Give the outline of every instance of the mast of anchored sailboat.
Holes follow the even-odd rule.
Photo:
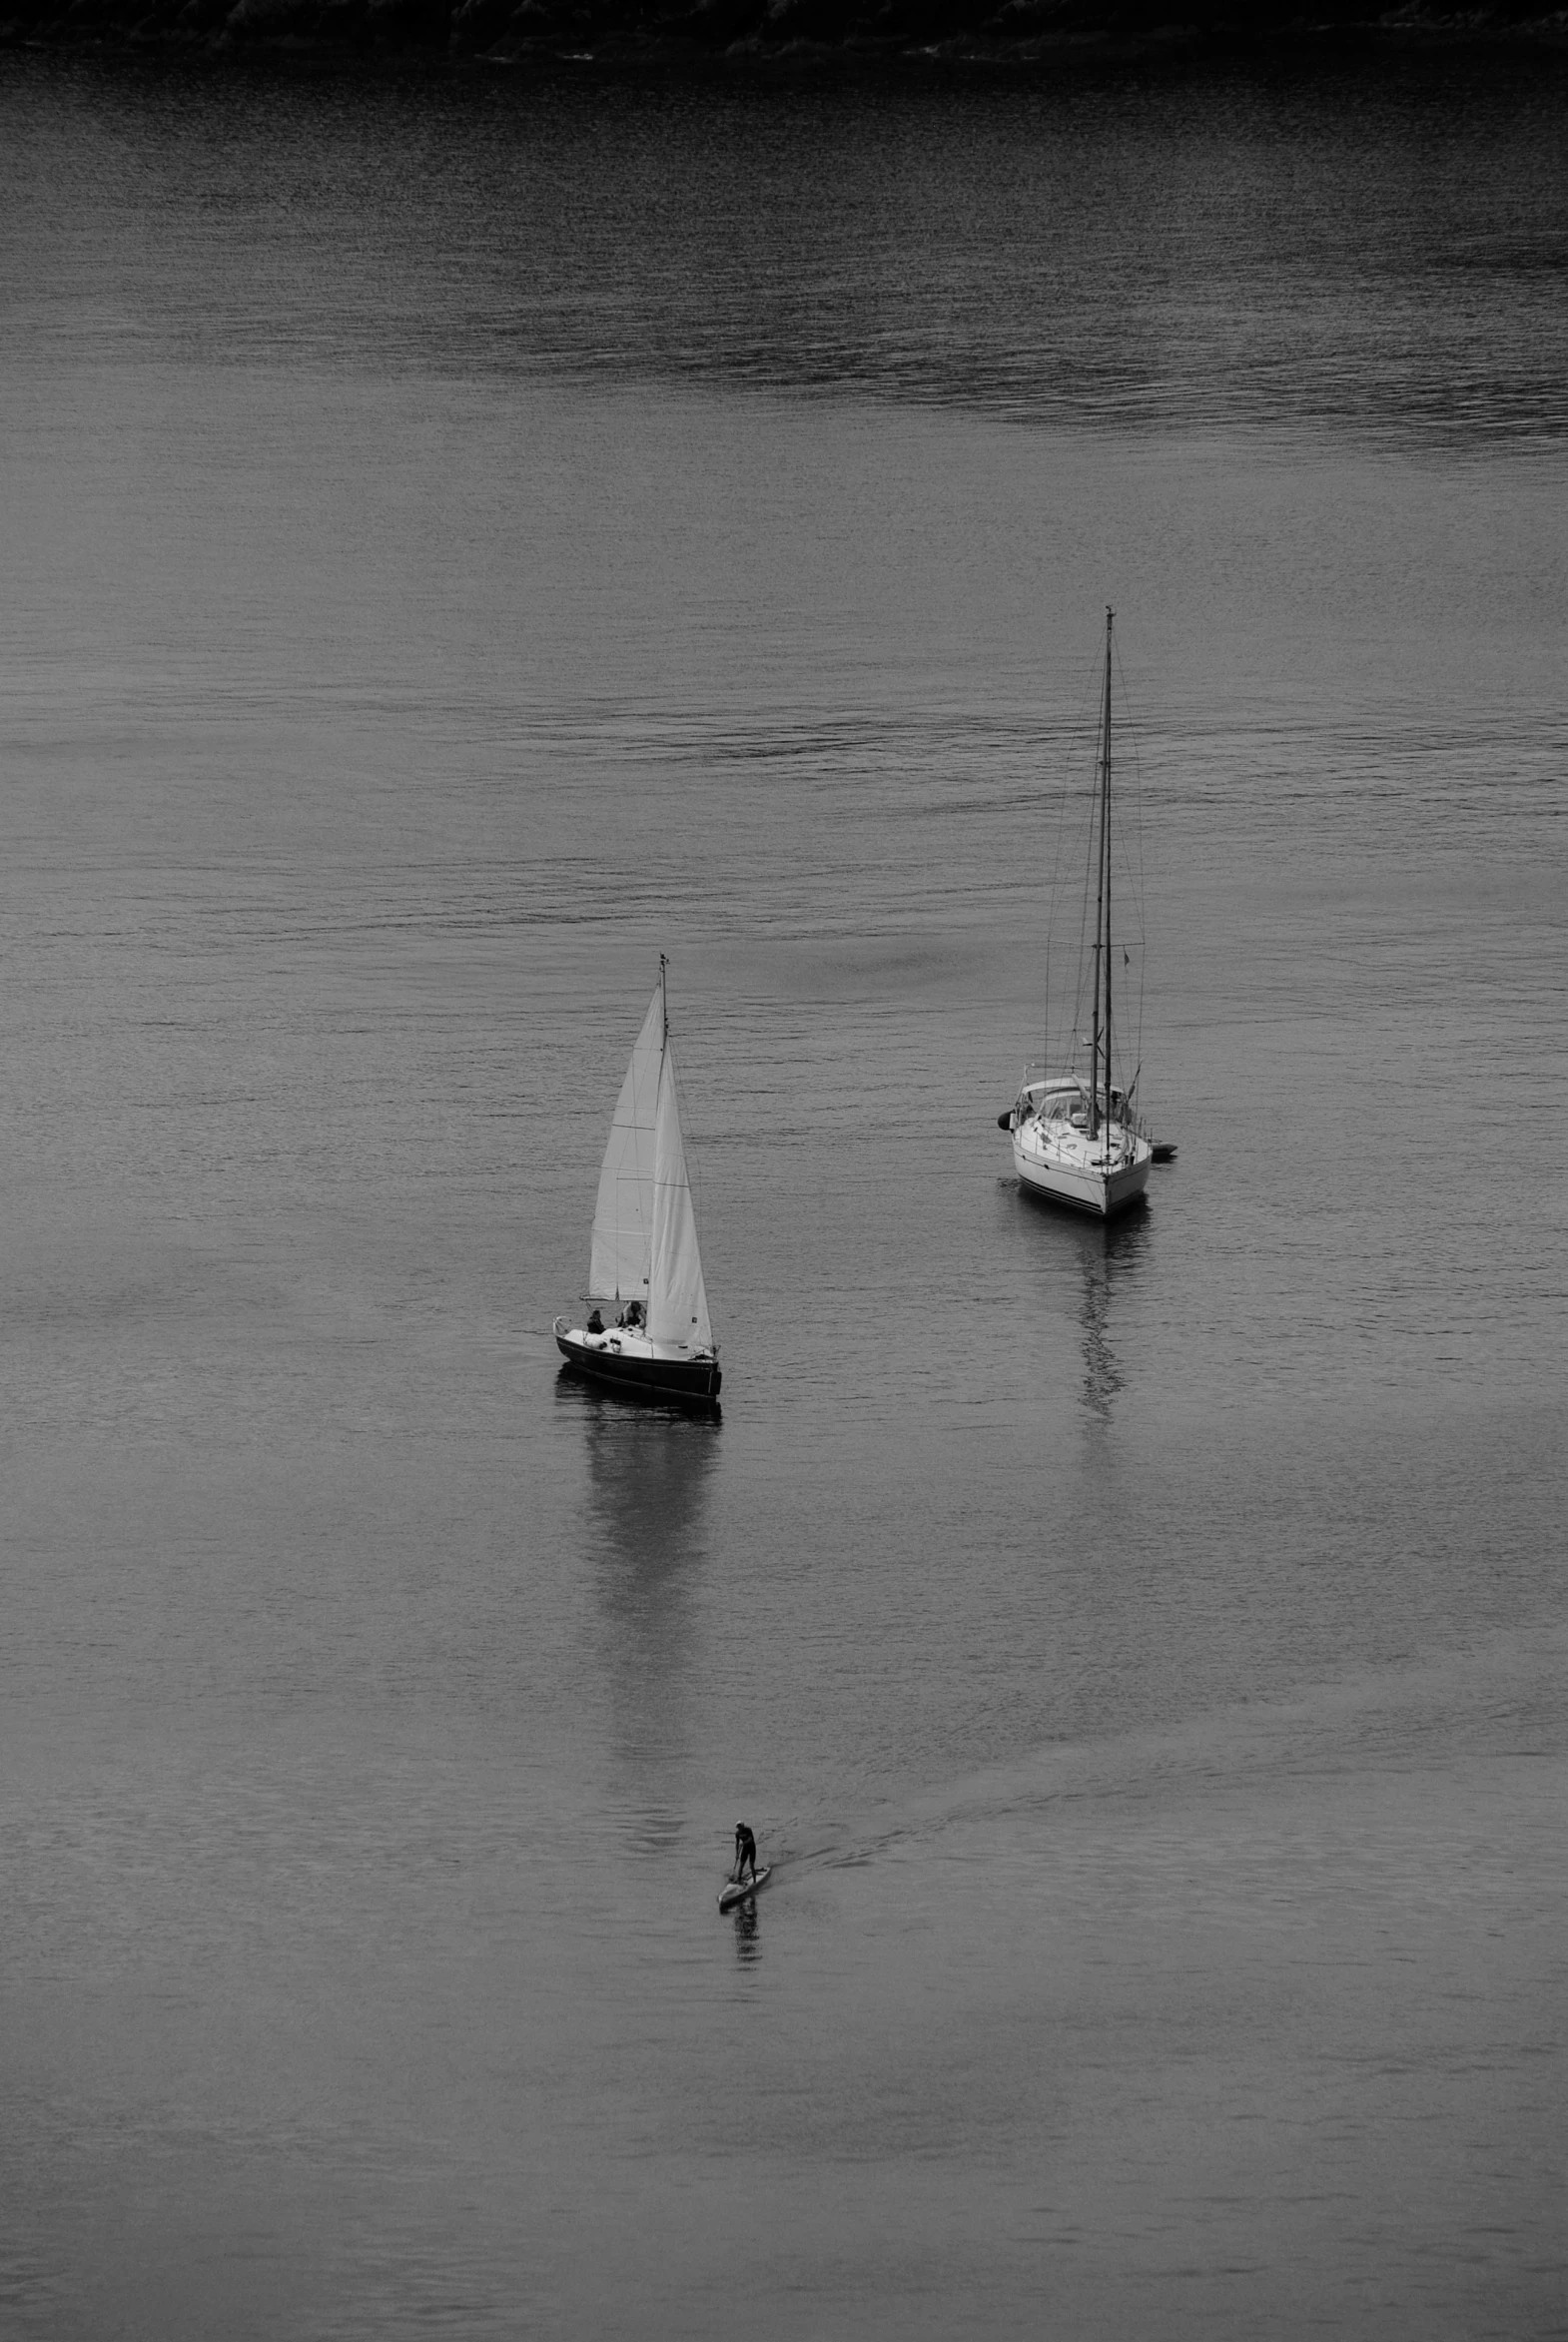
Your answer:
[[[660,1106],[664,1085],[669,1073],[669,1033],[667,999],[667,956],[661,952],[659,956],[660,976],[661,1044],[658,1079],[655,1095],[655,1111],[654,1179],[656,1196],[660,1171],[659,1135],[661,1127]],[[644,1331],[648,1330],[651,1321],[653,1298],[653,1261],[651,1247],[646,1292]]]
[[[1092,1142],[1099,1137],[1102,1119],[1100,1074],[1104,1036],[1105,1089],[1105,1120],[1110,1120],[1112,999],[1111,950],[1111,867],[1109,837],[1109,808],[1111,777],[1111,686],[1113,610],[1108,606],[1105,677],[1101,740],[1100,811],[1095,958],[1090,1137]],[[1104,1016],[1102,1021],[1102,976],[1104,980]]]
[[[1112,932],[1112,886],[1113,870],[1110,840],[1110,804],[1112,781],[1112,634],[1115,614],[1108,605],[1104,717],[1104,773],[1102,807],[1105,909],[1105,1116],[1108,1133],[1108,1154],[1112,1099],[1112,995],[1114,960]]]

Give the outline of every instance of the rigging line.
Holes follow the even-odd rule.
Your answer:
[[[1094,894],[1097,923],[1099,915],[1099,887],[1097,814],[1099,775],[1099,707],[1092,716],[1085,714],[1085,733],[1093,741],[1091,786],[1080,798],[1083,822],[1084,882],[1080,910],[1080,926],[1073,1026],[1068,1054],[1068,1064],[1075,1064],[1084,1022],[1084,1001],[1086,981],[1093,983],[1097,1005],[1099,993],[1097,964],[1091,960],[1088,948],[1091,890]],[[1097,703],[1101,684],[1101,673],[1096,669],[1095,692]]]
[[[1093,697],[1086,718],[1086,735],[1091,744],[1090,785],[1084,797],[1086,860],[1084,914],[1080,945],[1080,1031],[1083,1023],[1082,996],[1086,980],[1094,991],[1090,1017],[1092,1047],[1095,1061],[1091,1069],[1091,1098],[1098,1096],[1101,983],[1103,970],[1101,948],[1104,910],[1105,840],[1101,791],[1104,748],[1104,697],[1107,675],[1103,645],[1093,666]],[[1093,888],[1096,946],[1092,956],[1088,949],[1089,894]],[[1080,1034],[1075,1033],[1075,1049]]]
[[[1088,804],[1074,783],[1078,741],[1095,737],[1096,725],[1091,712],[1097,703],[1100,685],[1100,666],[1098,658],[1088,669],[1070,725],[1055,727],[1058,750],[1057,832],[1048,907],[1047,944],[1048,991],[1050,965],[1055,950],[1058,913],[1063,907],[1064,858],[1067,851],[1071,812],[1076,811],[1084,821],[1086,863],[1093,836],[1092,801]],[[1087,934],[1087,899],[1088,875],[1086,866],[1085,894],[1080,907],[1080,932],[1072,1004],[1072,1016],[1066,1060],[1072,1063],[1083,1018],[1084,945]],[[1044,1040],[1044,1059],[1049,1072],[1052,1048],[1049,1019]]]
[[[1141,720],[1138,716],[1135,698],[1127,679],[1119,641],[1114,644],[1115,670],[1123,715],[1122,720],[1124,725],[1136,729]],[[1136,740],[1129,744],[1136,760]]]
[[[1116,671],[1122,694],[1122,733],[1124,761],[1130,753],[1133,769],[1134,820],[1131,826],[1136,853],[1136,863],[1128,845],[1128,824],[1123,823],[1121,831],[1126,868],[1136,896],[1138,941],[1140,955],[1136,1038],[1138,1062],[1142,1064],[1144,1016],[1148,959],[1145,890],[1144,790],[1138,719],[1118,643],[1114,645]]]
[[[1133,763],[1135,807],[1132,846],[1136,846],[1136,858],[1129,844],[1127,824],[1123,825],[1121,832],[1125,868],[1137,888],[1140,944],[1145,943],[1144,912],[1145,863],[1143,816],[1143,778],[1139,739],[1139,719],[1117,646],[1116,669],[1122,695],[1123,758],[1130,755]]]

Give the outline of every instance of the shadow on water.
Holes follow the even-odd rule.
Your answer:
[[[664,1767],[682,1756],[685,1742],[683,1695],[693,1648],[695,1592],[707,1558],[705,1520],[709,1482],[719,1454],[718,1412],[628,1402],[563,1370],[556,1383],[556,1405],[580,1420],[587,1474],[585,1549],[595,1596],[599,1642],[611,1690],[617,1750],[629,1776],[638,1784],[639,1807],[628,1819],[633,1850],[658,1854],[677,1844],[683,1828],[679,1803],[648,1795]]]
[[[1084,1365],[1080,1402],[1093,1422],[1109,1427],[1116,1401],[1126,1381],[1113,1341],[1115,1292],[1135,1279],[1148,1251],[1154,1221],[1144,1198],[1109,1223],[1062,1207],[1031,1193],[1020,1184],[1016,1189],[1019,1207],[1042,1230],[1042,1261],[1052,1285],[1077,1285],[1071,1305],[1080,1327]],[[1054,1296],[1066,1312],[1071,1302],[1065,1289]]]

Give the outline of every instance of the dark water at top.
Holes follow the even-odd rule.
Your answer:
[[[1057,89],[676,89],[154,74],[10,55],[0,66],[0,1025],[5,1256],[3,2323],[23,2336],[718,2334],[743,2313],[764,2334],[1544,2335],[1561,2329],[1563,879],[1568,105],[1554,68],[1434,65],[1369,80],[1079,76]],[[1151,1115],[1179,1158],[1110,1238],[1026,1202],[995,1120],[1039,1043],[1060,793],[1086,778],[1103,604],[1119,608],[1129,844],[1146,880],[1123,995]],[[559,1379],[547,1324],[581,1290],[598,1155],[660,949],[668,952],[708,1282],[726,1370],[722,1423],[634,1413]],[[754,1915],[720,1923],[712,1905],[739,1812],[779,1866]]]
[[[1568,423],[1563,362],[1563,81],[1555,59],[1531,56],[1513,68],[1421,64],[1371,79],[1081,75],[1057,85],[802,90],[460,80],[443,88],[150,78],[132,101],[80,81],[39,93],[8,141],[8,195],[27,209],[7,283],[31,335],[74,349],[93,326],[131,356],[490,377],[544,371],[609,380],[908,398],[1037,421],[1314,428],[1458,449],[1497,438],[1560,440]]]

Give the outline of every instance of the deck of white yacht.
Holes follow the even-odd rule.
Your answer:
[[[1109,1218],[1146,1191],[1154,1147],[1149,1134],[1119,1087],[1101,1095],[1098,1116],[1089,1083],[1077,1074],[1052,1077],[1032,1072],[1025,1080],[1010,1119],[1015,1168],[1024,1186],[1064,1204]]]

